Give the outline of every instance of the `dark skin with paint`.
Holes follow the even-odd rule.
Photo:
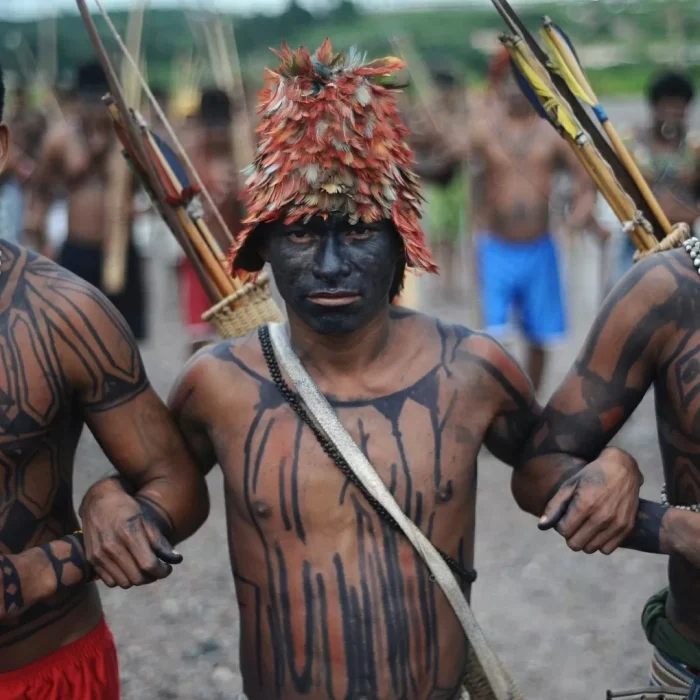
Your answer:
[[[165,537],[177,540],[189,536],[205,520],[208,510],[206,484],[189,455],[167,408],[150,387],[134,337],[115,309],[97,290],[47,259],[0,239],[0,394],[2,405],[0,426],[0,688],[3,674],[31,663],[85,636],[101,621],[102,609],[96,585],[90,582],[95,572],[109,585],[128,588],[168,576],[172,568],[155,555],[174,563],[180,560]],[[71,502],[75,449],[86,424],[114,465],[129,480],[136,498],[131,498],[111,480],[105,483],[101,496],[85,496],[102,525],[99,532],[74,533],[80,526]],[[8,154],[8,128],[0,123],[0,172]]]
[[[700,279],[688,254],[682,249],[656,255],[635,265],[608,297],[572,369],[545,409],[526,451],[529,460],[514,474],[513,489],[520,506],[538,515],[545,507],[544,500],[536,497],[530,483],[532,474],[541,468],[539,461],[573,456],[585,461],[596,455],[619,431],[652,385],[655,391],[658,433],[669,502],[675,505],[700,504]],[[668,616],[679,633],[700,644],[700,514],[642,502],[631,546],[646,551],[669,554],[669,581]],[[599,545],[602,538],[575,516],[564,517],[557,528],[565,535],[578,526],[580,535],[568,539],[571,548],[589,551]],[[563,491],[550,504],[551,510],[570,495]]]
[[[170,404],[188,444],[204,471],[220,463],[224,476],[231,562],[241,614],[241,664],[246,695],[252,700],[352,698],[456,698],[465,672],[466,649],[464,634],[444,596],[411,546],[379,517],[324,452],[309,429],[301,423],[273,384],[256,334],[205,349],[188,364],[172,392]],[[508,464],[514,464],[539,413],[529,381],[511,357],[488,336],[389,304],[403,265],[401,244],[392,226],[354,227],[337,217],[324,225],[316,219],[307,227],[272,227],[256,240],[269,262],[288,308],[292,346],[405,511],[439,548],[456,558],[464,570],[473,567],[477,456],[482,444]],[[585,467],[605,470],[619,489],[597,490],[598,499],[628,497],[636,478],[633,467],[607,464]],[[537,485],[545,494],[568,475],[566,468],[542,466]]]

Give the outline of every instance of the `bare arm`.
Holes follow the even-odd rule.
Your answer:
[[[125,559],[131,583],[146,582],[140,571],[159,578],[170,572],[155,559],[153,551],[168,553],[169,546],[164,537],[174,542],[188,537],[201,525],[208,513],[208,497],[206,486],[164,404],[150,387],[136,343],[126,323],[102,294],[78,278],[42,258],[33,258],[26,267],[25,278],[34,306],[41,307],[46,318],[57,325],[55,332],[59,356],[56,381],[63,382],[104,451],[122,476],[132,486],[137,502],[120,491],[118,498],[111,482],[89,491],[80,509],[85,523],[87,556],[105,582],[128,583],[121,575],[101,575],[112,568],[109,560]],[[111,508],[100,509],[104,499],[113,504]],[[95,512],[105,514],[104,518],[94,518]]]
[[[636,265],[620,283],[605,302],[574,365],[544,411],[526,449],[523,465],[514,473],[512,485],[516,500],[526,511],[541,515],[547,504],[538,491],[529,488],[529,484],[540,478],[550,461],[574,457],[585,462],[595,461],[642,400],[652,382],[661,351],[667,341],[678,311],[680,284],[684,284],[685,272],[670,256],[659,255]],[[642,502],[635,525],[624,546],[658,552],[662,514],[654,504]],[[619,536],[605,542],[599,533],[584,528],[579,538],[569,542],[571,548],[594,552],[599,548],[608,553],[621,543]],[[566,536],[570,528],[580,524],[576,515],[571,520],[564,516],[557,529]],[[553,502],[550,507],[557,508],[561,503]]]
[[[573,495],[562,502],[562,514],[570,515],[569,509],[582,518],[567,534],[567,538],[579,536],[579,528],[584,524],[608,535],[609,540],[623,527],[627,532],[632,528],[637,501],[638,470],[634,461],[623,453],[611,450],[606,459],[592,461],[564,453],[543,455],[536,465],[525,472],[519,467],[514,478],[520,489],[520,493],[515,492],[519,505],[524,499],[545,504],[563,488]],[[511,466],[518,467],[529,439],[541,419],[541,410],[536,402],[531,384],[515,361],[495,342],[484,338],[479,344],[472,342],[473,352],[494,383],[493,394],[499,398],[497,410],[485,438],[485,445],[497,457]],[[621,523],[609,516],[623,513]]]
[[[203,410],[202,396],[210,362],[209,351],[205,349],[194,356],[186,366],[172,388],[168,402],[172,414],[201,473],[208,474],[218,461],[207,428],[207,420]]]
[[[72,586],[80,584],[89,579],[91,575],[90,568],[87,564],[81,534],[66,536],[50,543],[35,547],[15,555],[0,555],[0,623],[18,617],[34,605]]]

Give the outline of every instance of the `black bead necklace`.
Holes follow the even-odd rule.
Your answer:
[[[370,505],[384,521],[397,531],[402,532],[400,526],[388,512],[364,486],[347,462],[338,449],[316,424],[309,415],[297,396],[289,387],[283,377],[275,355],[268,327],[262,325],[258,330],[259,341],[269,371],[275,385],[282,396],[296,414],[311,430],[324,451],[346,477],[363,495]],[[441,556],[453,572],[459,576],[465,583],[470,584],[476,580],[476,571],[465,569],[452,557],[441,550],[436,548]]]

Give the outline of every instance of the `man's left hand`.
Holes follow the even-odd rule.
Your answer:
[[[83,522],[86,557],[100,579],[109,587],[118,586],[125,589],[150,583],[168,577],[172,571],[172,565],[182,561],[182,557],[173,548],[160,530],[150,518],[144,517],[140,503],[125,492],[116,479],[106,479],[92,486],[85,496],[80,508],[80,514]]]
[[[639,501],[639,493],[643,478],[636,461],[627,453],[617,448],[606,448],[596,460],[562,484],[547,506],[539,524],[541,530],[555,528],[566,540],[569,547],[574,551],[583,551],[589,554],[600,551],[607,555],[611,554],[633,529]]]

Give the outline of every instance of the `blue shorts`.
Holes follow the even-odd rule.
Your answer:
[[[496,237],[489,233],[482,233],[477,236],[476,249],[480,282],[481,300],[484,322],[487,332],[495,336],[502,336],[508,330],[510,315],[514,311],[525,336],[529,342],[541,346],[546,346],[562,339],[567,329],[563,295],[556,245],[549,233],[534,241],[522,242],[507,241]]]

